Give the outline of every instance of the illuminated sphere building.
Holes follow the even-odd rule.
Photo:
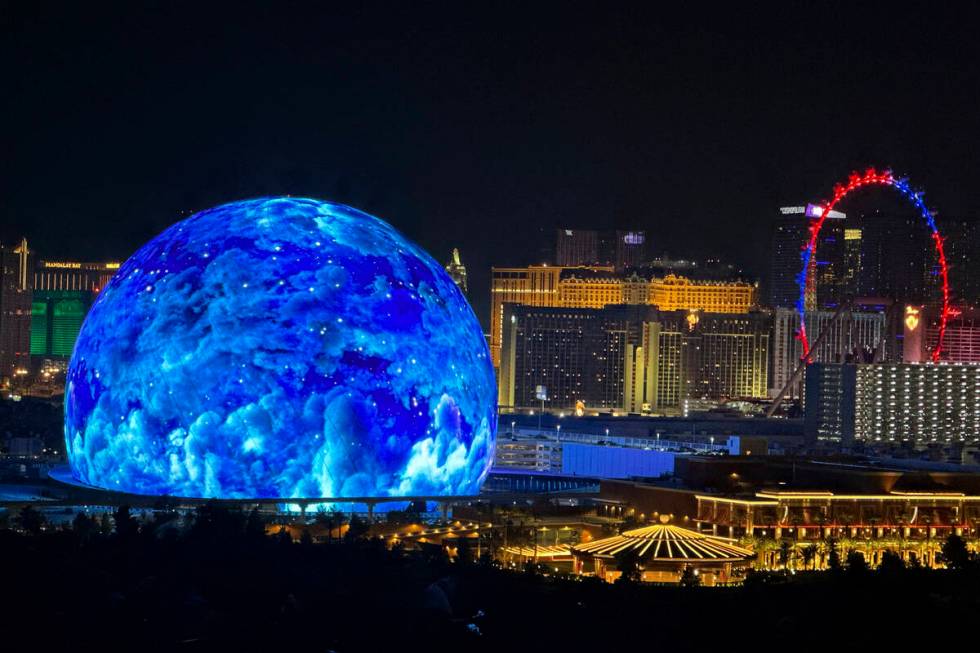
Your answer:
[[[348,207],[310,199],[266,198],[229,204],[201,212],[169,228],[129,258],[98,298],[83,324],[70,364],[66,392],[66,444],[73,476],[84,484],[131,493],[220,498],[350,498],[467,495],[477,493],[492,459],[496,426],[495,384],[486,341],[471,308],[441,265],[382,220]]]

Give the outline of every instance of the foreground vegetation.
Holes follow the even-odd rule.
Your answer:
[[[142,524],[121,509],[109,525],[80,515],[71,529],[41,531],[28,521],[19,531],[0,530],[0,558],[4,562],[5,622],[44,650],[66,647],[76,650],[272,650],[284,647],[315,651],[412,651],[416,650],[517,651],[537,649],[609,651],[641,641],[651,650],[766,650],[785,645],[797,650],[850,650],[857,646],[907,646],[920,638],[934,648],[968,635],[980,610],[980,569],[969,553],[951,570],[907,568],[894,562],[872,572],[858,556],[845,557],[832,572],[751,574],[741,588],[649,587],[626,581],[611,586],[596,580],[543,575],[531,567],[522,572],[501,571],[488,559],[453,563],[437,553],[389,551],[378,542],[351,536],[325,543],[297,542],[284,533],[269,535],[261,517],[205,505],[186,523],[175,515],[161,514]]]

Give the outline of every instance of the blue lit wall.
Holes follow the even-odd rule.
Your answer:
[[[269,198],[228,204],[195,215],[169,228],[130,258],[97,299],[85,321],[70,364],[66,397],[66,444],[74,477],[91,485],[134,493],[223,498],[385,497],[476,494],[492,459],[496,427],[496,389],[486,341],[472,310],[442,266],[383,221],[351,208],[309,199]]]

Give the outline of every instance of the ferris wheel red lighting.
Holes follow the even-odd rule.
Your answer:
[[[828,202],[819,206],[821,210],[813,212],[816,218],[809,228],[810,236],[802,251],[801,257],[803,264],[802,272],[798,277],[800,296],[797,302],[797,308],[800,318],[800,326],[798,337],[802,344],[804,360],[810,357],[810,348],[805,325],[806,293],[809,282],[810,264],[815,252],[820,230],[829,213],[850,193],[866,186],[890,186],[907,198],[925,220],[931,232],[939,263],[942,295],[942,310],[940,316],[937,344],[931,355],[934,362],[939,361],[947,324],[947,320],[951,312],[949,301],[948,267],[944,249],[943,239],[938,230],[932,213],[925,205],[922,192],[914,191],[909,184],[908,180],[896,178],[891,171],[880,171],[870,168],[863,173],[852,173],[846,183],[839,183],[834,186],[832,199]]]

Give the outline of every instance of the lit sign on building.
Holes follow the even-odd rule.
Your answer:
[[[906,306],[905,311],[905,316],[904,320],[906,326],[909,331],[914,331],[919,324],[920,318],[920,311],[918,308],[911,306]]]
[[[820,206],[812,204],[808,204],[805,211],[805,216],[812,218],[818,218],[822,216],[824,211],[824,208]],[[827,217],[834,219],[843,219],[847,216],[845,214],[837,211],[831,210]]]
[[[700,319],[698,313],[695,311],[689,311],[686,317],[686,321],[687,325],[689,331],[693,331]]]

